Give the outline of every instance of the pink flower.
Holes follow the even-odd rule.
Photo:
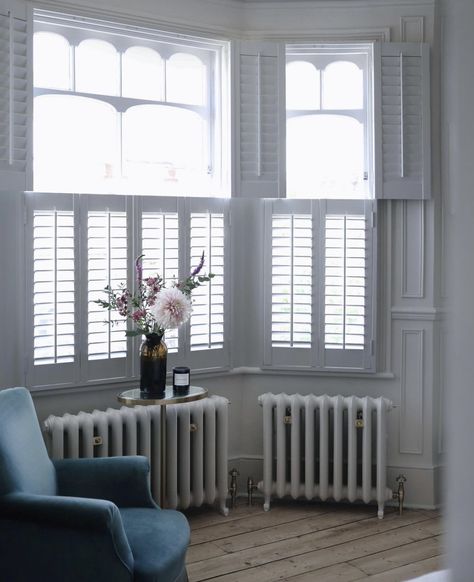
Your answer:
[[[192,309],[191,300],[182,292],[177,287],[173,287],[168,289],[162,289],[156,298],[156,302],[153,311],[154,318],[159,327],[163,329],[171,329],[176,328],[187,321],[191,315]]]
[[[135,321],[137,321],[146,316],[146,314],[145,310],[141,309],[138,309],[132,313],[132,319]]]

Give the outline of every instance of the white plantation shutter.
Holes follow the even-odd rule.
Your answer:
[[[196,289],[193,293],[193,312],[190,325],[190,347],[192,351],[196,350],[222,348],[224,339],[224,215],[220,213],[192,213],[190,221],[190,252],[191,260],[190,269],[194,268],[199,262],[203,251],[206,258],[206,271],[212,272],[216,276],[209,282]]]
[[[322,365],[326,368],[346,368],[368,370],[374,367],[373,341],[373,308],[372,301],[374,285],[374,248],[375,243],[374,214],[374,203],[370,201],[320,201],[320,220],[321,251],[320,278],[324,287],[320,296],[321,306],[321,316],[320,329],[324,331],[321,346]]]
[[[185,359],[194,367],[200,361],[200,367],[222,367],[228,364],[228,353],[226,336],[227,316],[227,303],[226,299],[228,252],[227,244],[228,214],[228,206],[227,201],[208,200],[206,203],[194,199],[190,202],[189,223],[189,262],[185,271],[185,276],[198,265],[203,251],[205,255],[205,263],[201,274],[213,273],[215,277],[192,292],[193,311],[188,325],[189,337],[189,350]]]
[[[94,301],[105,298],[103,291],[106,286],[110,286],[115,290],[119,290],[120,286],[126,286],[127,280],[127,217],[125,212],[91,211],[88,214],[87,233],[88,253],[88,348],[88,359],[92,360],[125,357],[127,348],[125,339],[126,323],[124,319],[114,312],[107,312]],[[105,320],[111,325],[103,325]]]
[[[33,357],[34,365],[40,365],[73,362],[75,353],[74,334],[74,212],[52,210],[50,211],[34,211],[33,216],[33,303],[34,325],[34,344]]]
[[[267,201],[265,208],[265,260],[266,303],[265,307],[266,329],[264,365],[273,367],[308,368],[321,370],[370,371],[374,369],[373,341],[374,337],[374,312],[373,297],[375,285],[375,235],[374,202],[355,200],[287,200],[283,201]]]
[[[81,196],[82,259],[81,264],[82,303],[81,308],[84,333],[82,335],[82,355],[81,370],[84,380],[88,381],[103,378],[113,378],[126,377],[130,374],[129,347],[130,342],[125,335],[128,323],[114,311],[109,312],[94,302],[98,299],[106,299],[105,286],[109,285],[115,290],[119,290],[122,285],[129,286],[131,279],[131,259],[129,249],[133,250],[130,225],[131,216],[130,202],[127,197],[113,196]]]
[[[18,190],[23,191],[29,188],[29,153],[31,144],[29,142],[29,126],[31,115],[30,101],[31,81],[30,70],[31,65],[29,61],[31,56],[28,35],[30,29],[25,6],[14,2],[9,3],[2,0],[0,4],[0,190]]]
[[[327,215],[325,222],[325,311],[325,324],[324,329],[326,349],[364,349],[365,323],[366,251],[366,232],[365,215],[352,216],[342,215]]]
[[[168,287],[173,280],[179,279],[179,220],[177,212],[149,211],[142,211],[141,218],[141,251],[143,255],[143,274],[144,278],[160,275]],[[169,353],[178,352],[178,330],[166,330],[165,339]]]
[[[425,199],[431,197],[430,141],[430,94],[429,45],[420,43],[384,43],[375,46],[376,87],[375,114],[375,124],[378,143],[376,150],[376,198]]]
[[[272,315],[271,322],[273,346],[311,348],[312,286],[312,218],[310,214],[301,214],[284,215],[274,214],[272,218]]]
[[[195,369],[227,368],[229,364],[228,319],[228,301],[225,290],[227,284],[229,219],[229,201],[204,199],[194,200],[165,199],[157,197],[134,198],[126,196],[109,196],[25,193],[26,231],[25,241],[27,252],[26,277],[28,292],[26,336],[28,340],[26,381],[28,386],[66,385],[107,381],[130,380],[138,376],[138,342],[124,335],[128,325],[114,312],[109,312],[95,303],[98,298],[106,299],[105,286],[109,285],[118,290],[123,282],[131,290],[135,284],[135,257],[144,253],[144,277],[159,273],[164,275],[169,286],[176,277],[183,279],[198,265],[203,250],[206,256],[203,273],[214,272],[215,278],[194,292],[194,311],[191,321],[166,337],[170,355],[168,367],[170,373],[174,365],[188,365]],[[114,326],[110,325],[111,320],[119,320]]]
[[[267,339],[265,353],[265,364],[275,366],[311,366],[314,359],[313,310],[314,298],[317,291],[313,283],[314,262],[313,201],[306,201],[267,201],[265,208],[265,239],[267,247],[267,260],[265,274],[265,279],[267,286],[266,301]]]
[[[282,193],[285,158],[284,142],[285,130],[284,84],[285,64],[284,45],[280,43],[262,42],[240,42],[239,46],[237,67],[238,71],[239,97],[238,130],[240,134],[240,146],[238,156],[238,192],[240,196],[251,197],[280,197]]]
[[[28,194],[25,199],[27,224],[26,237],[27,261],[27,279],[29,286],[27,309],[27,320],[31,322],[27,335],[29,347],[28,354],[27,381],[28,385],[69,384],[77,380],[77,357],[76,334],[77,325],[76,278],[77,232],[73,196],[48,196]]]

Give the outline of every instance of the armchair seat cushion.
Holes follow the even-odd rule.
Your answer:
[[[164,510],[152,508],[120,508],[123,525],[134,559],[134,582],[158,582],[162,580],[178,581],[186,580],[186,575],[184,570],[185,554],[189,541],[189,528],[186,518],[179,512],[172,510]]]

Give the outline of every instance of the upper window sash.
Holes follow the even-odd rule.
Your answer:
[[[58,60],[57,67],[64,69],[58,82],[49,72],[35,76],[35,119],[48,121],[52,109],[65,116],[65,122],[59,121],[59,128],[71,125],[69,134],[79,132],[81,140],[93,139],[93,128],[76,127],[67,121],[80,115],[100,117],[100,137],[107,155],[89,155],[85,161],[88,169],[73,179],[78,186],[72,186],[73,177],[61,187],[74,172],[66,171],[64,180],[59,177],[52,181],[47,178],[54,160],[46,156],[43,163],[39,153],[51,150],[43,144],[35,146],[35,189],[47,191],[70,191],[189,196],[225,196],[228,185],[227,167],[229,146],[226,142],[227,128],[226,60],[228,42],[177,34],[163,33],[149,29],[35,10],[35,30],[39,44],[43,35],[64,39],[63,58]],[[99,50],[110,76],[110,80],[87,74],[88,43],[96,43],[93,50]],[[150,68],[156,72],[156,83],[136,83],[133,78],[150,79],[146,73]],[[66,165],[81,157],[72,144]],[[111,106],[110,111],[100,115],[95,101]],[[35,127],[36,141],[48,133],[46,129]],[[138,139],[138,133],[143,133],[150,145],[145,153],[147,141]],[[35,71],[46,64],[44,58],[35,65]],[[77,101],[65,101],[69,95]]]
[[[287,194],[292,198],[372,198],[374,193],[373,150],[373,134],[372,125],[373,113],[372,90],[373,49],[371,44],[333,44],[286,44],[286,98],[287,140]],[[315,170],[318,163],[327,170],[321,172]],[[310,163],[309,159],[311,150],[316,158]],[[348,148],[344,158],[344,145]],[[339,170],[337,164],[341,156]],[[322,142],[317,136],[323,136]],[[341,168],[347,175],[341,174]],[[357,153],[355,158],[351,152]]]

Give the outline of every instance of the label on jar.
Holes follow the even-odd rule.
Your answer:
[[[174,376],[174,386],[188,386],[189,384],[189,373],[175,373]]]

